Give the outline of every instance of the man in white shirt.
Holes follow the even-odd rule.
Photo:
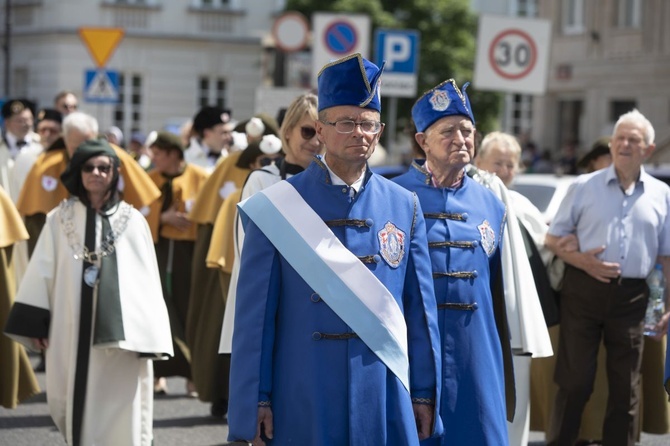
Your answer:
[[[193,120],[192,131],[193,136],[190,141],[190,144],[184,154],[184,158],[186,162],[205,168],[210,174],[219,160],[224,158],[228,155],[229,149],[232,143],[232,136],[233,124],[230,117],[230,112],[221,108],[213,106],[205,106],[196,114]]]
[[[33,111],[34,103],[25,99],[11,99],[2,106],[2,115],[4,123],[0,145],[0,182],[15,203],[17,199],[26,172],[17,175],[15,171],[15,163],[18,156],[24,153],[34,153],[35,157],[43,150],[39,142],[39,136],[33,131],[34,117]]]

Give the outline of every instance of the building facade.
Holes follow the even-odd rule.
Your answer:
[[[215,104],[232,109],[234,119],[245,119],[253,114],[256,89],[263,83],[267,60],[261,42],[285,4],[282,0],[10,0],[10,29],[9,97],[25,97],[35,100],[41,108],[52,106],[54,96],[61,90],[72,90],[80,99],[80,108],[98,117],[102,129],[115,124],[127,135],[135,131],[145,132],[180,123],[194,115],[201,106]],[[86,102],[85,72],[96,68],[95,63],[79,34],[79,28],[123,28],[124,37],[103,68],[119,73],[119,104],[104,104]],[[1,23],[5,23],[5,10],[0,13]],[[3,69],[0,85],[6,85]]]
[[[538,15],[551,19],[554,24],[547,93],[542,97],[535,97],[532,135],[540,144],[558,147],[571,139],[578,142],[583,151],[600,136],[609,135],[618,116],[636,107],[650,119],[656,130],[657,156],[670,147],[670,22],[670,3],[664,0],[563,0],[540,2]]]
[[[575,143],[580,153],[586,152],[598,137],[610,134],[618,116],[635,107],[650,119],[656,130],[657,151],[651,159],[670,162],[670,28],[670,2],[663,0],[509,0],[503,1],[473,0],[472,5],[476,11],[485,13],[545,18],[552,22],[552,33],[547,84],[545,95],[506,94],[501,122],[504,130],[534,141],[540,150],[550,150],[556,159],[564,146]]]

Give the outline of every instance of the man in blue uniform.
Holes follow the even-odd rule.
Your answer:
[[[475,122],[467,95],[450,79],[427,91],[412,107],[412,116],[417,128],[415,139],[425,152],[426,160],[415,160],[408,172],[394,179],[397,183],[418,195],[425,217],[442,344],[442,380],[441,415],[445,431],[442,441],[435,439],[433,444],[496,446],[508,444],[506,413],[514,414],[514,397],[509,340],[501,282],[501,242],[506,213],[503,203],[489,190],[466,175],[464,169],[474,156]]]
[[[438,415],[440,362],[436,311],[423,218],[416,196],[368,170],[367,163],[384,129],[380,119],[379,83],[382,70],[356,53],[326,65],[318,75],[319,120],[315,122],[318,136],[326,148],[325,156],[316,158],[304,172],[259,192],[240,205],[242,217],[247,219],[238,288],[232,351],[229,424],[229,440],[254,440],[254,444],[339,445],[419,445],[419,440],[442,432]]]

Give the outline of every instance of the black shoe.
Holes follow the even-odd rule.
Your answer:
[[[227,414],[228,405],[228,401],[222,398],[221,398],[211,404],[210,412],[212,417],[219,418],[224,418]]]

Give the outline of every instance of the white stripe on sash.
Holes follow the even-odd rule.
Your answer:
[[[313,288],[329,306],[392,371],[409,391],[409,368],[406,325],[403,315],[396,301],[389,291],[365,265],[345,247],[290,183],[283,181],[261,191],[238,205],[241,211],[255,223],[309,286]]]

